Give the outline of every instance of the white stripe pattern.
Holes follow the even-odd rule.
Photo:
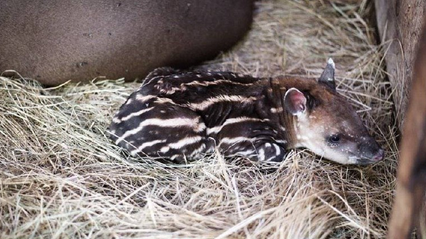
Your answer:
[[[219,144],[219,148],[222,144],[227,144],[229,145],[234,144],[245,141],[253,142],[255,139],[244,137],[240,136],[242,137],[238,137],[230,138],[228,137],[222,138]]]
[[[253,83],[243,83],[227,80],[216,80],[214,81],[203,81],[205,82],[194,81],[184,84],[186,86],[204,86],[217,85],[221,84],[226,83],[237,85],[241,85],[248,86],[253,85]]]
[[[279,146],[275,144],[273,144],[274,148],[275,148],[275,152],[276,152],[275,156],[277,156],[281,154],[281,150]]]
[[[193,157],[198,154],[203,152],[206,148],[206,144],[202,143],[204,144],[199,145],[201,146],[191,152],[190,157]]]
[[[288,143],[287,140],[275,140],[275,142],[282,144],[287,144]]]
[[[151,95],[147,95],[137,94],[135,98],[136,98],[136,100],[142,103],[143,103],[151,99],[156,98],[157,98],[157,96]]]
[[[200,122],[193,128],[194,132],[197,132],[198,133],[203,131],[207,128],[204,122]],[[200,119],[200,117],[196,118],[199,119]]]
[[[217,103],[224,102],[233,102],[246,103],[250,103],[258,99],[255,97],[246,97],[238,95],[218,95],[220,96],[212,97],[202,102],[198,103],[191,103],[187,104],[188,107],[193,110],[204,110],[210,106]]]
[[[187,126],[192,127],[194,128],[198,126],[199,118],[200,117],[196,118],[182,118],[162,119],[154,118],[145,120],[140,123],[137,127],[131,130],[126,131],[122,136],[117,139],[115,143],[117,144],[119,143],[129,136],[133,135],[137,133],[147,126],[151,126],[170,127],[174,127],[174,128],[178,127]]]
[[[281,107],[277,107],[279,108],[272,108],[270,109],[271,113],[282,113],[283,112],[283,108]]]
[[[157,98],[155,101],[155,103],[163,104],[168,103],[175,105],[179,105],[177,104],[172,100],[168,98]]]
[[[174,155],[169,159],[173,160],[178,159],[176,158],[183,156],[180,154],[176,154]]]
[[[170,95],[170,94],[174,94],[177,91],[184,91],[187,89],[183,87],[182,88],[176,87],[171,87],[171,89],[160,89],[160,93],[164,93]]]
[[[244,151],[237,152],[234,154],[230,156],[236,155],[234,156],[247,156],[245,157],[249,156],[253,156],[255,153],[255,151],[253,150],[248,150]]]
[[[152,140],[154,141],[146,142],[141,145],[136,149],[131,151],[131,155],[134,156],[138,153],[142,151],[144,148],[149,147],[150,147],[157,144],[166,142],[166,140]]]
[[[133,117],[142,115],[143,114],[153,109],[153,107],[149,107],[151,108],[147,108],[136,112],[134,112],[126,116],[121,118],[121,119],[115,117],[113,118],[113,122],[118,124],[119,123],[123,122],[121,121],[126,121]]]
[[[132,103],[133,101],[132,97],[131,99],[130,97],[125,104],[126,105],[128,105]]]
[[[141,89],[146,86],[150,84],[151,84],[151,82],[158,79],[158,78],[162,78],[165,77],[161,75],[155,76],[151,78],[150,78],[151,76],[151,74],[150,74],[144,79],[149,79],[148,81],[146,80],[145,80],[140,88]],[[160,80],[156,82],[162,81]]]
[[[265,152],[263,148],[262,148],[258,150],[258,160],[260,161],[264,161],[265,159]]]
[[[162,153],[167,153],[170,149],[170,147],[166,146],[165,146],[161,148],[160,151]]]
[[[216,133],[216,134],[220,132],[224,126],[237,123],[249,121],[256,122],[266,122],[270,121],[266,119],[264,120],[257,118],[241,117],[238,117],[234,118],[230,118],[225,121],[222,125],[213,127],[214,128],[208,128],[206,132],[207,132],[208,136],[210,134]]]
[[[185,146],[196,143],[202,140],[204,138],[200,136],[196,136],[194,137],[190,137],[184,138],[174,143],[167,144],[169,145],[167,146],[173,149],[179,149]]]

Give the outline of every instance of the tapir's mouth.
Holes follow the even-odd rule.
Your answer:
[[[382,149],[378,149],[376,153],[368,155],[368,156],[364,154],[359,156],[351,155],[350,158],[355,161],[355,164],[364,165],[372,164],[381,161],[384,157],[384,152]]]
[[[370,159],[363,158],[359,158],[359,160],[358,158],[356,164],[361,165],[367,165],[372,164],[377,162],[378,161],[374,161]]]

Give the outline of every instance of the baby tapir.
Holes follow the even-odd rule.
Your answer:
[[[261,79],[229,72],[182,72],[167,68],[159,68],[147,76],[139,90],[131,94],[112,121],[109,130],[110,135],[117,145],[129,150],[131,154],[165,158],[181,163],[189,159],[195,159],[203,153],[213,152],[216,146],[224,156],[240,156],[259,161],[282,161],[287,151],[292,148],[304,147],[325,158],[343,164],[366,164],[379,161],[383,158],[383,151],[369,134],[351,105],[337,93],[334,78],[334,62],[330,59],[319,80],[295,77],[281,77]]]

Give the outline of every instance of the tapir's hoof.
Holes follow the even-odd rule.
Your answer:
[[[17,0],[15,1],[0,1],[0,16],[4,16],[0,22],[0,73],[6,70],[15,70],[25,77],[35,78],[45,85],[56,85],[68,80],[79,81],[87,81],[99,76],[114,78],[124,77],[129,80],[144,76],[156,67],[163,66],[185,67],[213,57],[221,51],[228,49],[240,39],[249,28],[252,18],[253,0],[192,0],[184,1],[168,0],[114,1],[110,0],[102,1],[89,0],[67,1],[54,0],[50,1],[35,1]]]

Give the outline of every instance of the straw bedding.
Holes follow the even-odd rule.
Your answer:
[[[383,68],[383,49],[376,45],[374,30],[367,20],[373,6],[365,1],[299,1],[282,0],[258,2],[253,28],[245,39],[231,51],[197,68],[228,70],[260,76],[287,74],[319,77],[328,56],[334,58],[337,69],[336,74],[339,92],[349,99],[365,121],[369,130],[386,150],[385,161],[365,167],[337,165],[313,155],[305,150],[292,150],[283,163],[270,165],[247,161],[243,159],[225,160],[219,155],[207,156],[203,159],[186,165],[163,164],[146,158],[133,158],[128,156],[108,140],[105,131],[113,115],[126,98],[141,83],[123,83],[123,79],[115,80],[98,79],[88,84],[67,84],[54,88],[43,88],[36,82],[19,78],[0,78],[0,142],[0,238],[25,238],[29,237],[56,238],[116,237],[197,238],[381,238],[385,235],[394,186],[397,150],[395,138],[397,129],[392,120],[391,92]]]

